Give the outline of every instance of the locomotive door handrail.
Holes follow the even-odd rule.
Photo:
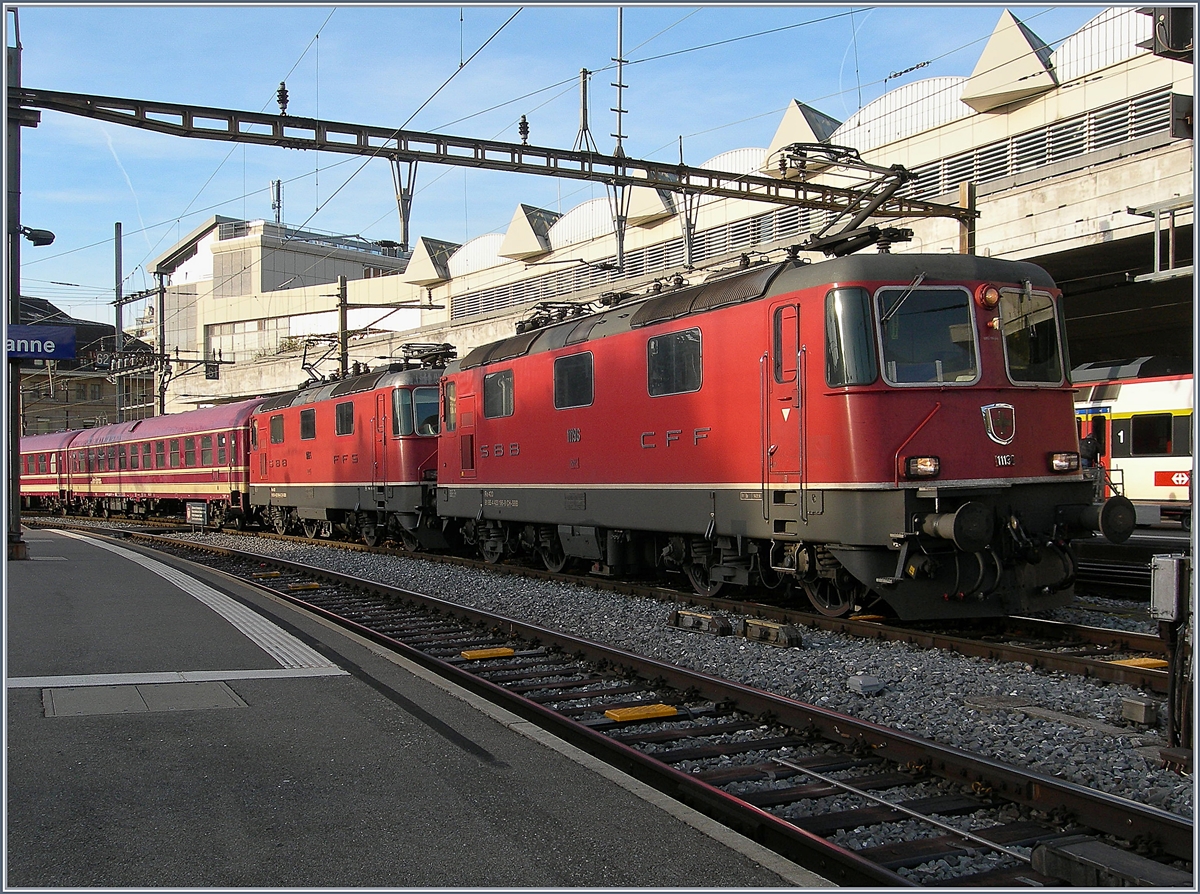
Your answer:
[[[925,426],[940,409],[942,404],[938,401],[926,417],[920,422],[903,442],[899,446],[894,455],[893,469],[894,471],[894,482],[897,487],[899,486],[900,469],[899,459],[902,452],[905,448]]]
[[[769,434],[767,419],[769,408],[769,390],[767,366],[768,352],[764,352],[760,358],[760,452],[761,508],[763,520],[768,522],[769,518],[768,501],[770,497],[768,486],[768,466],[769,458],[767,453]]]

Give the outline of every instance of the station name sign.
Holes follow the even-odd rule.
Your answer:
[[[76,355],[76,344],[75,331],[73,327],[10,324],[7,328],[6,350],[9,359],[73,359]]]

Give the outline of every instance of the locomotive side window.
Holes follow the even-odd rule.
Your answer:
[[[1172,444],[1173,426],[1171,413],[1163,414],[1144,414],[1134,415],[1131,419],[1131,455],[1136,456],[1167,456],[1172,454]]]
[[[213,439],[211,435],[201,436],[201,454],[200,458],[202,466],[211,466],[213,463]]]
[[[354,428],[354,405],[352,401],[338,403],[335,407],[335,433],[338,435],[346,435],[353,434]]]
[[[860,288],[834,289],[826,295],[825,309],[826,363],[826,382],[832,387],[873,383],[878,377],[875,346],[871,331],[869,297],[867,291]]]
[[[969,293],[962,288],[918,288],[908,287],[883,287],[877,294],[885,378],[890,384],[920,384],[973,383],[978,377],[976,342]]]
[[[269,422],[270,436],[270,442],[274,444],[284,443],[284,418],[282,414],[271,415]]]
[[[252,451],[258,451],[258,429],[256,424],[252,424],[250,428],[250,445]]]
[[[308,408],[300,411],[300,438],[303,440],[312,440],[316,438],[315,408]]]
[[[589,351],[578,354],[557,358],[554,362],[554,407],[560,409],[590,406],[593,402],[594,392],[593,355]]]
[[[413,408],[417,434],[423,436],[432,436],[438,434],[438,391],[436,387],[419,387],[413,390]]]
[[[495,418],[512,416],[514,411],[514,398],[513,373],[511,369],[484,376],[484,391],[483,414],[486,418]]]
[[[1015,383],[1036,383],[1059,384],[1063,378],[1059,347],[1058,322],[1055,305],[1049,294],[1002,289],[999,307],[1009,379]]]
[[[775,381],[781,384],[796,381],[799,352],[799,316],[797,307],[789,305],[775,309],[773,316],[773,369]]]
[[[456,384],[451,381],[446,381],[443,387],[443,413],[445,430],[450,432],[455,431],[456,427],[457,408],[456,403]]]
[[[649,339],[647,345],[647,369],[649,394],[653,397],[699,391],[702,383],[701,333],[698,327]]]

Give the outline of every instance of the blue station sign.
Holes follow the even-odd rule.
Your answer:
[[[8,358],[49,359],[73,359],[76,355],[76,344],[75,331],[73,327],[10,324],[7,328],[7,342],[6,346]]]

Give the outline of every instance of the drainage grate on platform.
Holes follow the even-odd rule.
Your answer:
[[[66,687],[43,689],[42,695],[45,717],[53,717],[200,710],[227,708],[243,708],[248,706],[226,683],[217,681],[190,683],[149,683],[130,685]]]

